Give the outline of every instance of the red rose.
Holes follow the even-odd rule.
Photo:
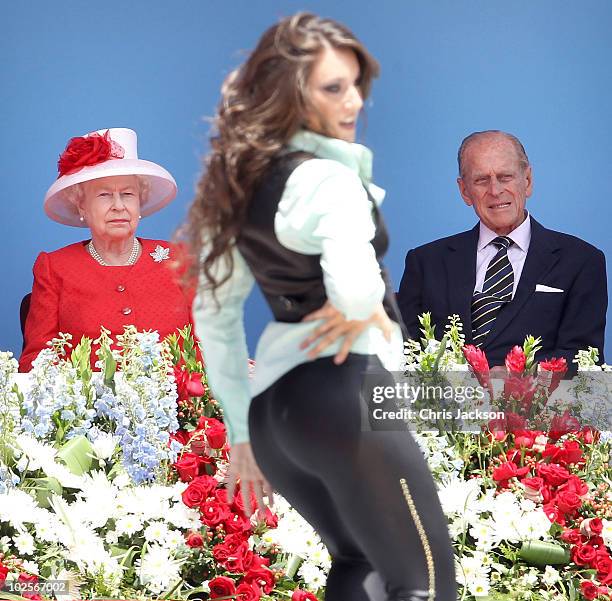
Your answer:
[[[291,601],[318,601],[316,596],[310,592],[298,589],[295,589],[292,595]]]
[[[9,571],[8,567],[7,567],[0,562],[0,588],[2,588],[4,584]]]
[[[259,521],[264,521],[268,529],[269,528],[277,528],[278,524],[278,516],[275,514],[266,506],[263,511],[263,517],[262,514],[262,510],[258,510],[256,517]]]
[[[199,457],[193,453],[184,453],[182,457],[174,463],[174,466],[178,471],[180,479],[184,482],[189,482],[201,474],[203,465]]]
[[[226,429],[224,424],[218,420],[210,417],[205,429],[205,433],[209,444],[212,449],[219,449],[224,446],[226,439]]]
[[[528,467],[519,468],[516,464],[511,461],[508,461],[494,469],[492,476],[494,480],[498,482],[501,487],[506,487],[510,479],[515,477],[524,476],[529,471]]]
[[[511,350],[507,355],[505,359],[505,364],[507,369],[509,373],[514,374],[521,374],[524,372],[526,365],[526,357],[522,347],[518,346],[514,346]]]
[[[581,497],[587,494],[588,490],[588,485],[584,482],[578,477],[574,475],[570,475],[567,481],[558,488],[558,492],[565,491],[572,492]]]
[[[554,440],[558,440],[562,436],[570,432],[575,432],[580,430],[580,422],[574,417],[570,415],[568,410],[567,410],[560,416],[554,416],[551,422],[549,430],[549,437]]]
[[[261,590],[258,585],[254,583],[243,582],[236,588],[236,601],[258,601],[261,597]]]
[[[553,464],[538,464],[537,471],[538,471],[538,475],[544,479],[546,483],[552,486],[558,486],[564,483],[570,476],[570,474],[566,468]]]
[[[201,505],[206,499],[215,489],[217,485],[217,481],[211,476],[204,475],[196,477],[182,493],[182,499],[186,506],[193,508]]]
[[[178,430],[177,432],[173,433],[170,434],[170,438],[179,442],[182,446],[186,445],[190,438],[190,433],[184,430]]]
[[[589,581],[582,581],[580,584],[581,593],[587,600],[591,601],[597,598],[598,594],[598,588],[593,582]]]
[[[33,574],[20,573],[18,578],[18,582],[23,583],[30,583],[37,584],[39,581],[38,576]],[[21,596],[32,601],[41,601],[42,597],[38,593],[32,592],[21,592]]]
[[[600,535],[603,529],[603,521],[599,518],[590,518],[584,520],[581,524],[581,532],[588,536]]]
[[[201,397],[206,393],[206,389],[202,382],[202,378],[203,374],[198,372],[189,373],[185,369],[174,366],[174,374],[177,385],[177,393],[180,400],[185,400],[191,397]]]
[[[566,542],[572,545],[576,545],[582,542],[583,538],[579,530],[573,529],[566,529],[561,535],[561,539]]]
[[[515,447],[518,448],[524,447],[529,449],[533,446],[535,439],[540,433],[536,431],[523,430],[525,431],[514,431],[514,439]]]
[[[577,565],[585,567],[589,567],[594,562],[597,557],[597,552],[591,545],[587,544],[579,544],[571,549],[571,558],[573,562]]]
[[[196,532],[190,532],[186,540],[187,546],[194,548],[199,548],[204,546],[204,537],[200,533]]]
[[[594,566],[597,570],[597,577],[600,583],[605,585],[612,584],[612,559],[606,552],[606,555],[602,555],[597,558]]]
[[[226,532],[231,533],[245,533],[250,532],[251,528],[251,523],[249,519],[243,515],[237,513],[233,513],[229,512],[231,514],[225,519],[224,525]]]
[[[581,463],[583,452],[578,442],[574,440],[569,440],[564,442],[563,448],[553,445],[548,445],[541,457],[550,457],[551,461],[564,465]]]
[[[567,363],[565,358],[558,359],[553,357],[552,359],[540,362],[539,366],[542,371],[551,372],[551,379],[548,388],[548,393],[551,394],[556,390],[560,382],[567,370]]]
[[[238,534],[228,534],[223,543],[219,543],[213,547],[213,556],[216,561],[231,572],[244,572],[244,563],[248,556],[248,544],[242,535]]]
[[[213,528],[222,523],[230,516],[230,512],[227,506],[215,499],[208,499],[199,507],[202,515],[202,521],[209,527]]]
[[[95,133],[85,137],[75,137],[70,140],[64,151],[60,156],[58,162],[58,168],[59,176],[69,175],[78,171],[83,167],[95,165],[113,158],[122,158],[122,149],[117,145],[112,145],[108,131],[103,135]]]
[[[465,357],[480,385],[487,388],[490,388],[490,368],[485,354],[483,350],[472,345],[465,345],[462,350]]]
[[[550,521],[558,524],[562,526],[566,525],[564,513],[559,510],[552,502],[550,502],[543,505],[542,509]]]
[[[599,440],[600,433],[592,427],[588,426],[584,426],[580,432],[578,433],[578,437],[582,440],[587,444],[591,444]]]
[[[231,578],[224,576],[218,576],[207,582],[210,590],[210,599],[215,599],[225,597],[230,597],[235,594],[236,590],[234,582]]]
[[[570,491],[563,491],[556,495],[556,504],[559,509],[564,513],[573,515],[578,508],[580,508],[583,502],[581,498],[574,492]]]
[[[244,578],[244,582],[252,582],[258,585],[259,588],[262,589],[265,594],[269,594],[273,590],[275,583],[275,578],[274,574],[270,569],[261,567],[249,569]]]

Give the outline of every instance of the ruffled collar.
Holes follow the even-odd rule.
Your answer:
[[[309,130],[301,129],[289,141],[287,145],[288,151],[302,151],[312,153],[319,158],[335,160],[341,163],[357,173],[363,183],[368,188],[378,205],[382,201],[385,195],[385,191],[372,183],[372,173],[373,153],[364,145],[322,135]]]

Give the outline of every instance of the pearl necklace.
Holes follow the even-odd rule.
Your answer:
[[[136,237],[134,240],[132,251],[127,261],[124,265],[125,266],[133,265],[136,261],[140,250],[140,244]],[[87,246],[89,254],[101,265],[104,266],[109,266],[104,260],[98,252],[93,244],[93,241],[90,241]]]

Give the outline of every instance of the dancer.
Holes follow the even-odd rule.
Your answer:
[[[387,247],[387,233],[377,208],[385,192],[371,183],[371,152],[355,142],[357,119],[379,66],[366,49],[341,23],[300,12],[267,30],[246,62],[228,76],[224,84],[209,155],[186,226],[194,253],[202,258],[201,291],[193,306],[197,334],[207,342],[204,354],[211,388],[223,406],[231,440],[230,496],[239,477],[243,494],[254,488],[260,504],[271,483],[318,531],[333,557],[326,589],[327,601],[417,600],[448,601],[456,598],[452,549],[432,478],[411,433],[374,423],[368,402],[366,373],[374,371],[378,382],[393,383],[387,369],[397,369],[402,356],[402,337],[392,291],[379,262]],[[256,280],[274,315],[257,344],[255,377],[249,390],[242,306]]]

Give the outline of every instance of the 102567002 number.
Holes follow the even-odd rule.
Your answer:
[[[6,580],[3,586],[0,590],[19,595],[26,593],[34,593],[44,595],[49,595],[54,593],[65,594],[68,592],[68,582],[64,580],[48,580],[42,581],[31,579],[26,580]]]

